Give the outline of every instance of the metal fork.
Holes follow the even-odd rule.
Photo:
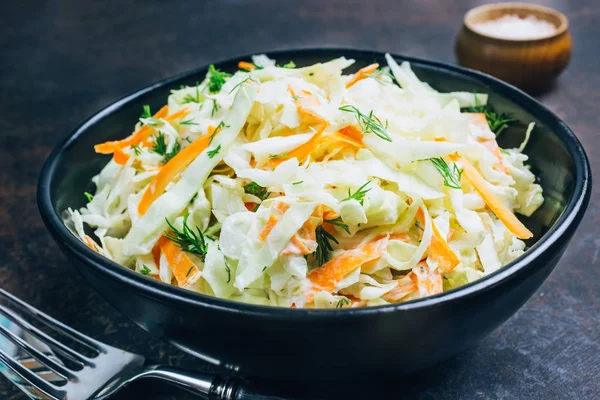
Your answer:
[[[0,303],[0,335],[9,340],[0,344],[0,371],[31,398],[47,400],[100,400],[108,398],[133,381],[144,378],[152,378],[169,382],[207,399],[213,400],[238,400],[244,398],[267,398],[260,394],[250,392],[231,379],[222,379],[213,375],[187,371],[159,365],[145,365],[145,357],[115,348],[93,339],[69,327],[31,306],[0,288],[0,299],[6,300],[10,307]],[[85,355],[62,343],[29,323],[33,319],[71,339],[94,355]]]

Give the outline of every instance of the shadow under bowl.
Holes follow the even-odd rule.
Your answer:
[[[544,190],[546,202],[532,217],[523,220],[536,236],[528,242],[529,249],[523,256],[496,272],[478,281],[436,296],[399,304],[361,309],[321,310],[277,308],[239,303],[203,295],[168,285],[129,270],[93,252],[68,231],[61,218],[66,209],[82,207],[85,201],[83,192],[92,189],[90,181],[110,158],[94,153],[93,144],[123,137],[138,118],[143,104],[149,104],[154,110],[163,105],[171,90],[183,84],[192,85],[205,77],[206,66],[152,85],[118,101],[88,119],[56,147],[43,167],[38,185],[38,202],[41,215],[59,247],[85,278],[108,302],[147,331],[202,359],[246,375],[303,382],[362,379],[391,374],[397,376],[416,372],[450,357],[475,343],[510,317],[532,296],[555,266],[582,218],[590,198],[591,176],[587,158],[581,145],[571,130],[557,117],[528,95],[492,77],[451,65],[395,55],[397,61],[409,61],[418,77],[440,91],[462,91],[487,93],[496,108],[523,122],[505,131],[499,139],[502,147],[516,147],[523,139],[526,123],[533,121],[538,124],[525,151]],[[344,49],[285,50],[267,55],[278,60],[294,60],[299,67],[343,56],[356,59],[355,70],[376,61],[385,66],[384,53]],[[214,64],[227,72],[237,71],[237,61],[249,56]]]

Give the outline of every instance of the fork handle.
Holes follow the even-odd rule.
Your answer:
[[[212,374],[202,373],[185,370],[159,365],[148,367],[134,379],[150,378],[164,381],[175,385],[208,400],[286,400],[274,394],[269,394],[262,390],[257,391],[253,388],[244,386],[240,381],[232,379],[224,380]]]

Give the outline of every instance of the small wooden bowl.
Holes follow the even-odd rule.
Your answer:
[[[472,9],[465,15],[462,28],[456,40],[456,45],[455,49],[458,62],[463,66],[485,72],[530,92],[534,93],[543,91],[551,87],[554,80],[567,65],[570,59],[572,48],[571,36],[568,30],[568,20],[565,15],[552,9],[532,4],[514,3],[499,3],[480,6]],[[494,37],[480,32],[475,28],[475,24],[499,18],[507,14],[516,15],[523,18],[531,15],[539,19],[552,23],[556,28],[555,32],[547,36],[534,39],[509,39]]]

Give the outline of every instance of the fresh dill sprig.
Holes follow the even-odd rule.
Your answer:
[[[480,104],[476,91],[474,91],[475,99],[475,106],[465,108],[465,110],[470,113],[483,113],[485,116],[489,127],[492,132],[494,132],[498,137],[511,123],[519,121],[517,119],[509,118],[508,114],[504,113],[497,113],[491,104],[484,105]]]
[[[210,73],[208,87],[210,93],[217,93],[220,91],[226,80],[226,79],[232,75],[218,69],[213,66],[215,65],[210,65],[209,68],[209,75]]]
[[[144,264],[143,264],[141,269],[140,272],[144,275],[148,275],[151,271],[149,267],[148,267]]]
[[[276,159],[285,158],[289,157],[289,153],[286,152],[286,153],[277,154],[273,155],[270,156],[270,159]]]
[[[224,121],[221,121],[214,130],[211,134],[209,142],[209,146],[211,144],[216,134],[225,127],[230,127],[227,125],[225,125]],[[219,146],[220,148],[220,145]]]
[[[194,120],[190,119],[188,120],[183,121],[179,124],[182,125],[200,125],[197,123],[192,121]]]
[[[153,148],[150,150],[155,153],[163,156],[163,163],[165,164],[176,155],[177,155],[181,148],[180,142],[176,141],[171,151],[169,152],[167,151],[168,147],[165,137],[164,133],[160,132],[156,136],[155,142]]]
[[[237,84],[230,90],[228,94],[230,94],[236,90],[239,87],[243,84],[249,81],[256,82],[252,77],[247,77],[247,78],[241,81]]]
[[[339,244],[338,240],[331,234],[324,229],[322,225],[321,225],[316,228],[316,237],[317,247],[314,253],[319,267],[323,266],[329,259],[329,252],[333,251],[333,248],[330,242],[332,241],[337,244]]]
[[[454,163],[452,169],[441,156],[436,158],[431,158],[429,159],[433,164],[442,177],[444,181],[444,185],[451,188],[457,189],[461,189],[461,184],[460,182],[463,170],[459,169],[456,163]]]
[[[373,73],[366,75],[366,76],[376,80],[378,83],[383,84],[393,84],[394,78],[394,76],[390,73],[389,72],[382,69],[378,69],[373,72]],[[390,79],[390,81],[388,81],[384,79],[381,78],[386,77]]]
[[[213,103],[213,105],[211,113],[211,117],[213,117],[215,113],[216,111],[217,113],[220,108],[220,106],[218,104],[216,99],[212,99]]]
[[[363,134],[369,133],[373,133],[382,139],[392,143],[392,140],[387,130],[388,125],[386,120],[385,126],[379,118],[375,116],[373,110],[367,115],[363,113],[357,108],[351,105],[345,105],[339,108],[339,110],[346,112],[354,113],[356,118],[358,122],[361,127]]]
[[[163,156],[167,153],[167,145],[164,133],[159,131],[159,133],[154,137],[156,138],[153,146],[151,150],[153,152]]]
[[[335,309],[340,309],[345,308],[343,307],[351,304],[351,303],[349,299],[345,297],[341,299],[340,299],[336,305]]]
[[[151,118],[152,116],[151,110],[149,105],[145,104],[147,105],[143,105],[143,111],[140,117],[141,118]]]
[[[303,181],[302,179],[301,181],[293,182],[292,185],[298,185],[304,182]]]
[[[368,192],[372,189],[370,188],[365,190],[366,186],[370,184],[371,182],[372,181],[368,181],[363,185],[353,194],[352,194],[350,189],[348,189],[348,196],[339,202],[341,202],[348,201],[352,199],[357,200],[362,206],[364,202],[364,197],[365,197],[367,192]]]
[[[220,143],[215,149],[211,150],[208,151],[207,154],[209,158],[213,158],[214,156],[218,154],[221,148],[221,147]]]
[[[338,218],[332,219],[326,219],[322,222],[330,223],[331,224],[339,227],[345,231],[349,234],[350,234],[350,231],[348,225],[344,223],[344,222],[341,216],[336,217]]]
[[[262,201],[261,202],[265,200],[270,196],[271,192],[269,192],[266,188],[261,186],[255,182],[253,181],[248,184],[244,186],[243,187],[245,192],[254,196],[260,199]],[[259,206],[259,204],[257,204],[254,209],[253,211],[257,210]]]
[[[231,279],[231,271],[230,267],[227,262],[226,258],[224,256],[224,262],[228,277],[227,282],[225,283],[230,283]]]
[[[294,61],[290,61],[282,66],[284,67],[282,68],[286,68],[291,69],[296,68],[296,65]]]
[[[196,91],[195,92],[195,96],[193,96],[190,94],[189,93],[184,96],[183,102],[186,103],[194,102],[196,103],[200,103],[200,97],[199,82],[196,82],[196,86],[195,87]]]
[[[88,202],[91,202],[93,200],[94,196],[93,194],[92,196],[92,194],[88,192],[84,192],[84,196],[87,198]]]
[[[132,144],[132,148],[133,150],[135,155],[138,156],[140,155],[142,151],[141,147],[137,146],[139,145],[134,144],[133,146]]]
[[[179,248],[186,252],[192,253],[200,256],[203,262],[204,262],[207,251],[207,245],[203,234],[200,229],[196,226],[196,233],[187,224],[189,213],[183,218],[183,230],[179,230],[171,224],[171,223],[166,217],[165,219],[170,229],[165,236],[168,239],[176,243]]]

